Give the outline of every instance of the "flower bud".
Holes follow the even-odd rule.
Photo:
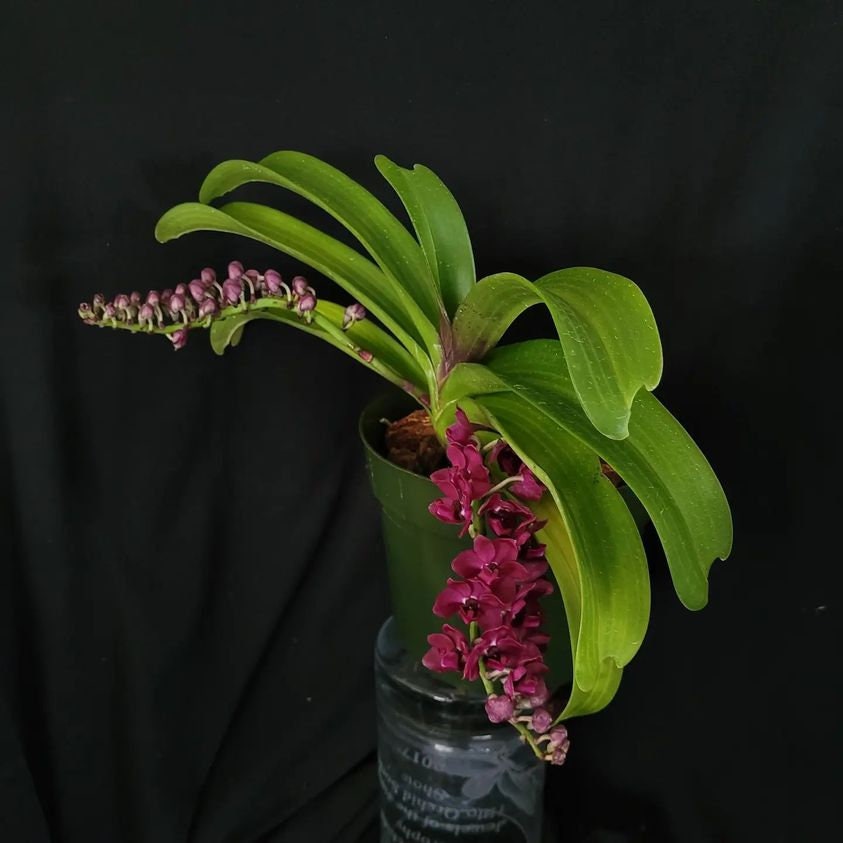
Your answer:
[[[190,294],[197,303],[201,303],[207,297],[208,293],[205,283],[200,279],[195,279],[190,282],[188,286]]]
[[[142,301],[142,297],[139,291],[133,291],[130,295],[130,303],[135,306],[139,306]]]
[[[129,307],[130,303],[129,297],[124,294],[120,294],[115,297],[114,302],[114,306],[119,310],[124,310]]]
[[[148,303],[146,303],[139,308],[138,315],[138,320],[141,325],[151,322],[155,314],[154,307]]]
[[[161,292],[160,297],[160,304],[167,306],[173,294],[173,290],[168,288]]]
[[[549,733],[550,742],[549,743],[549,747],[552,751],[561,746],[568,741],[568,733],[567,729],[564,725],[560,725],[553,728]]]
[[[554,751],[550,756],[550,763],[554,765],[559,766],[565,763],[570,745],[569,741],[565,741],[565,743],[559,748]]]
[[[156,290],[152,290],[148,292],[146,299],[146,303],[154,307],[160,304],[161,298],[160,294]]]
[[[346,329],[355,323],[366,318],[366,310],[360,303],[353,303],[346,308],[344,313],[342,327]]]
[[[100,293],[96,293],[93,297],[93,309],[96,311],[104,308],[106,302],[104,296]]]
[[[369,363],[373,362],[374,356],[372,352],[362,348],[357,350],[358,355],[364,362]]]
[[[103,318],[112,319],[116,318],[117,312],[116,308],[113,304],[109,302],[104,307]]]
[[[86,302],[81,302],[78,307],[78,314],[82,319],[87,321],[93,319],[94,315],[92,310],[90,304]]]
[[[233,261],[228,264],[228,279],[238,279],[242,275],[244,271],[244,267],[242,263],[238,261]]]
[[[264,274],[264,284],[269,293],[276,295],[282,288],[281,286],[283,282],[280,273],[273,269],[267,269]]]
[[[492,694],[487,699],[485,703],[485,709],[489,719],[493,723],[502,723],[512,718],[514,713],[514,705],[512,700],[506,695],[496,695]]]
[[[171,297],[168,304],[170,309],[173,313],[178,313],[184,310],[185,306],[185,298],[179,293],[174,293]]]
[[[543,708],[539,708],[533,712],[530,723],[530,726],[532,730],[540,734],[545,733],[552,725],[553,719],[549,712]]]
[[[189,290],[187,285],[183,283],[179,283],[175,289],[175,293],[181,296],[186,299],[189,294]]]
[[[292,279],[291,286],[293,293],[297,296],[305,296],[310,290],[307,280],[302,276],[296,276]]]
[[[243,288],[243,283],[238,279],[230,278],[224,282],[222,286],[223,290],[223,303],[234,305],[238,303],[242,294]]]
[[[188,330],[184,328],[167,335],[168,338],[173,345],[175,351],[184,347],[186,344],[188,336]]]
[[[297,306],[297,311],[302,314],[306,314],[316,309],[317,303],[315,295],[308,293],[299,299]]]
[[[215,300],[209,297],[202,301],[199,307],[198,316],[202,318],[215,315],[218,311],[218,306]]]
[[[216,280],[216,274],[214,269],[210,267],[206,267],[201,270],[200,276],[201,280],[204,284],[209,285],[213,284]]]

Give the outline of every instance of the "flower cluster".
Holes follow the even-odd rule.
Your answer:
[[[278,299],[305,320],[310,321],[317,306],[316,292],[302,275],[294,277],[288,286],[276,270],[268,269],[261,273],[254,269],[245,269],[241,262],[236,260],[228,263],[226,279],[220,280],[213,268],[205,267],[198,277],[187,283],[180,283],[174,289],[150,290],[145,296],[138,292],[119,294],[109,301],[101,294],[96,294],[91,302],[83,302],[78,309],[79,315],[86,324],[162,333],[171,341],[175,349],[184,348],[191,327],[208,327],[213,320],[250,307],[259,299]],[[366,316],[365,308],[356,303],[346,308],[342,328],[346,329]]]
[[[536,532],[544,527],[524,501],[539,501],[545,491],[543,485],[502,439],[494,439],[484,447],[476,435],[479,427],[470,423],[462,411],[457,409],[457,421],[446,431],[449,466],[430,475],[444,496],[431,504],[430,512],[441,521],[461,526],[461,536],[468,532],[474,545],[456,556],[451,567],[458,578],[450,578],[433,605],[433,613],[442,618],[458,617],[468,632],[446,623],[439,632],[427,636],[430,649],[423,658],[423,665],[434,671],[459,671],[467,681],[482,680],[487,693],[486,712],[493,723],[509,722],[515,725],[540,758],[555,764],[563,764],[570,745],[565,726],[555,726],[549,707],[550,696],[544,677],[548,669],[543,656],[550,637],[541,631],[542,613],[539,600],[554,590],[546,575],[545,547],[537,541]]]

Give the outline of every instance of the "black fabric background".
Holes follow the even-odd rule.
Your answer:
[[[658,548],[650,541],[654,597],[651,632],[608,711],[573,724],[570,762],[549,779],[548,805],[564,841],[824,841],[838,837],[841,818],[839,463],[836,363],[843,257],[841,62],[843,7],[832,2],[346,3],[74,2],[33,0],[4,7],[2,30],[2,411],[0,415],[0,839],[5,843],[228,843],[373,840],[375,811],[371,652],[375,631],[388,611],[377,519],[355,434],[355,416],[381,385],[353,362],[301,334],[261,324],[249,328],[242,346],[218,360],[199,336],[176,356],[165,342],[85,329],[75,318],[76,303],[93,293],[169,286],[234,257],[293,273],[297,264],[223,235],[196,235],[162,247],[152,237],[153,224],[166,207],[192,198],[209,167],[228,157],[255,158],[279,148],[304,149],[341,167],[386,199],[391,193],[370,162],[376,152],[437,169],[462,203],[482,274],[509,269],[533,277],[558,267],[589,263],[629,275],[645,289],[661,326],[667,366],[659,393],[708,454],[731,498],[737,527],[734,557],[713,567],[710,607],[691,615],[675,601]],[[323,223],[321,215],[278,190],[251,193]],[[521,337],[547,329],[539,317],[518,325]]]

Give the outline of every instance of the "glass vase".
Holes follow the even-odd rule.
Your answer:
[[[452,840],[462,843],[541,843],[544,766],[509,725],[492,725],[485,714],[482,690],[462,682],[451,682],[423,667],[402,645],[393,617],[381,627],[374,652],[378,725],[378,766],[381,795],[381,843],[445,843]]]

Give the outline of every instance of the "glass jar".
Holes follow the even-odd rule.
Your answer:
[[[425,668],[405,651],[398,637],[393,617],[381,627],[374,652],[378,725],[378,765],[381,794],[381,843],[445,843],[452,840],[462,843],[541,843],[544,766],[509,725],[492,725],[485,714],[482,687],[449,681]]]

